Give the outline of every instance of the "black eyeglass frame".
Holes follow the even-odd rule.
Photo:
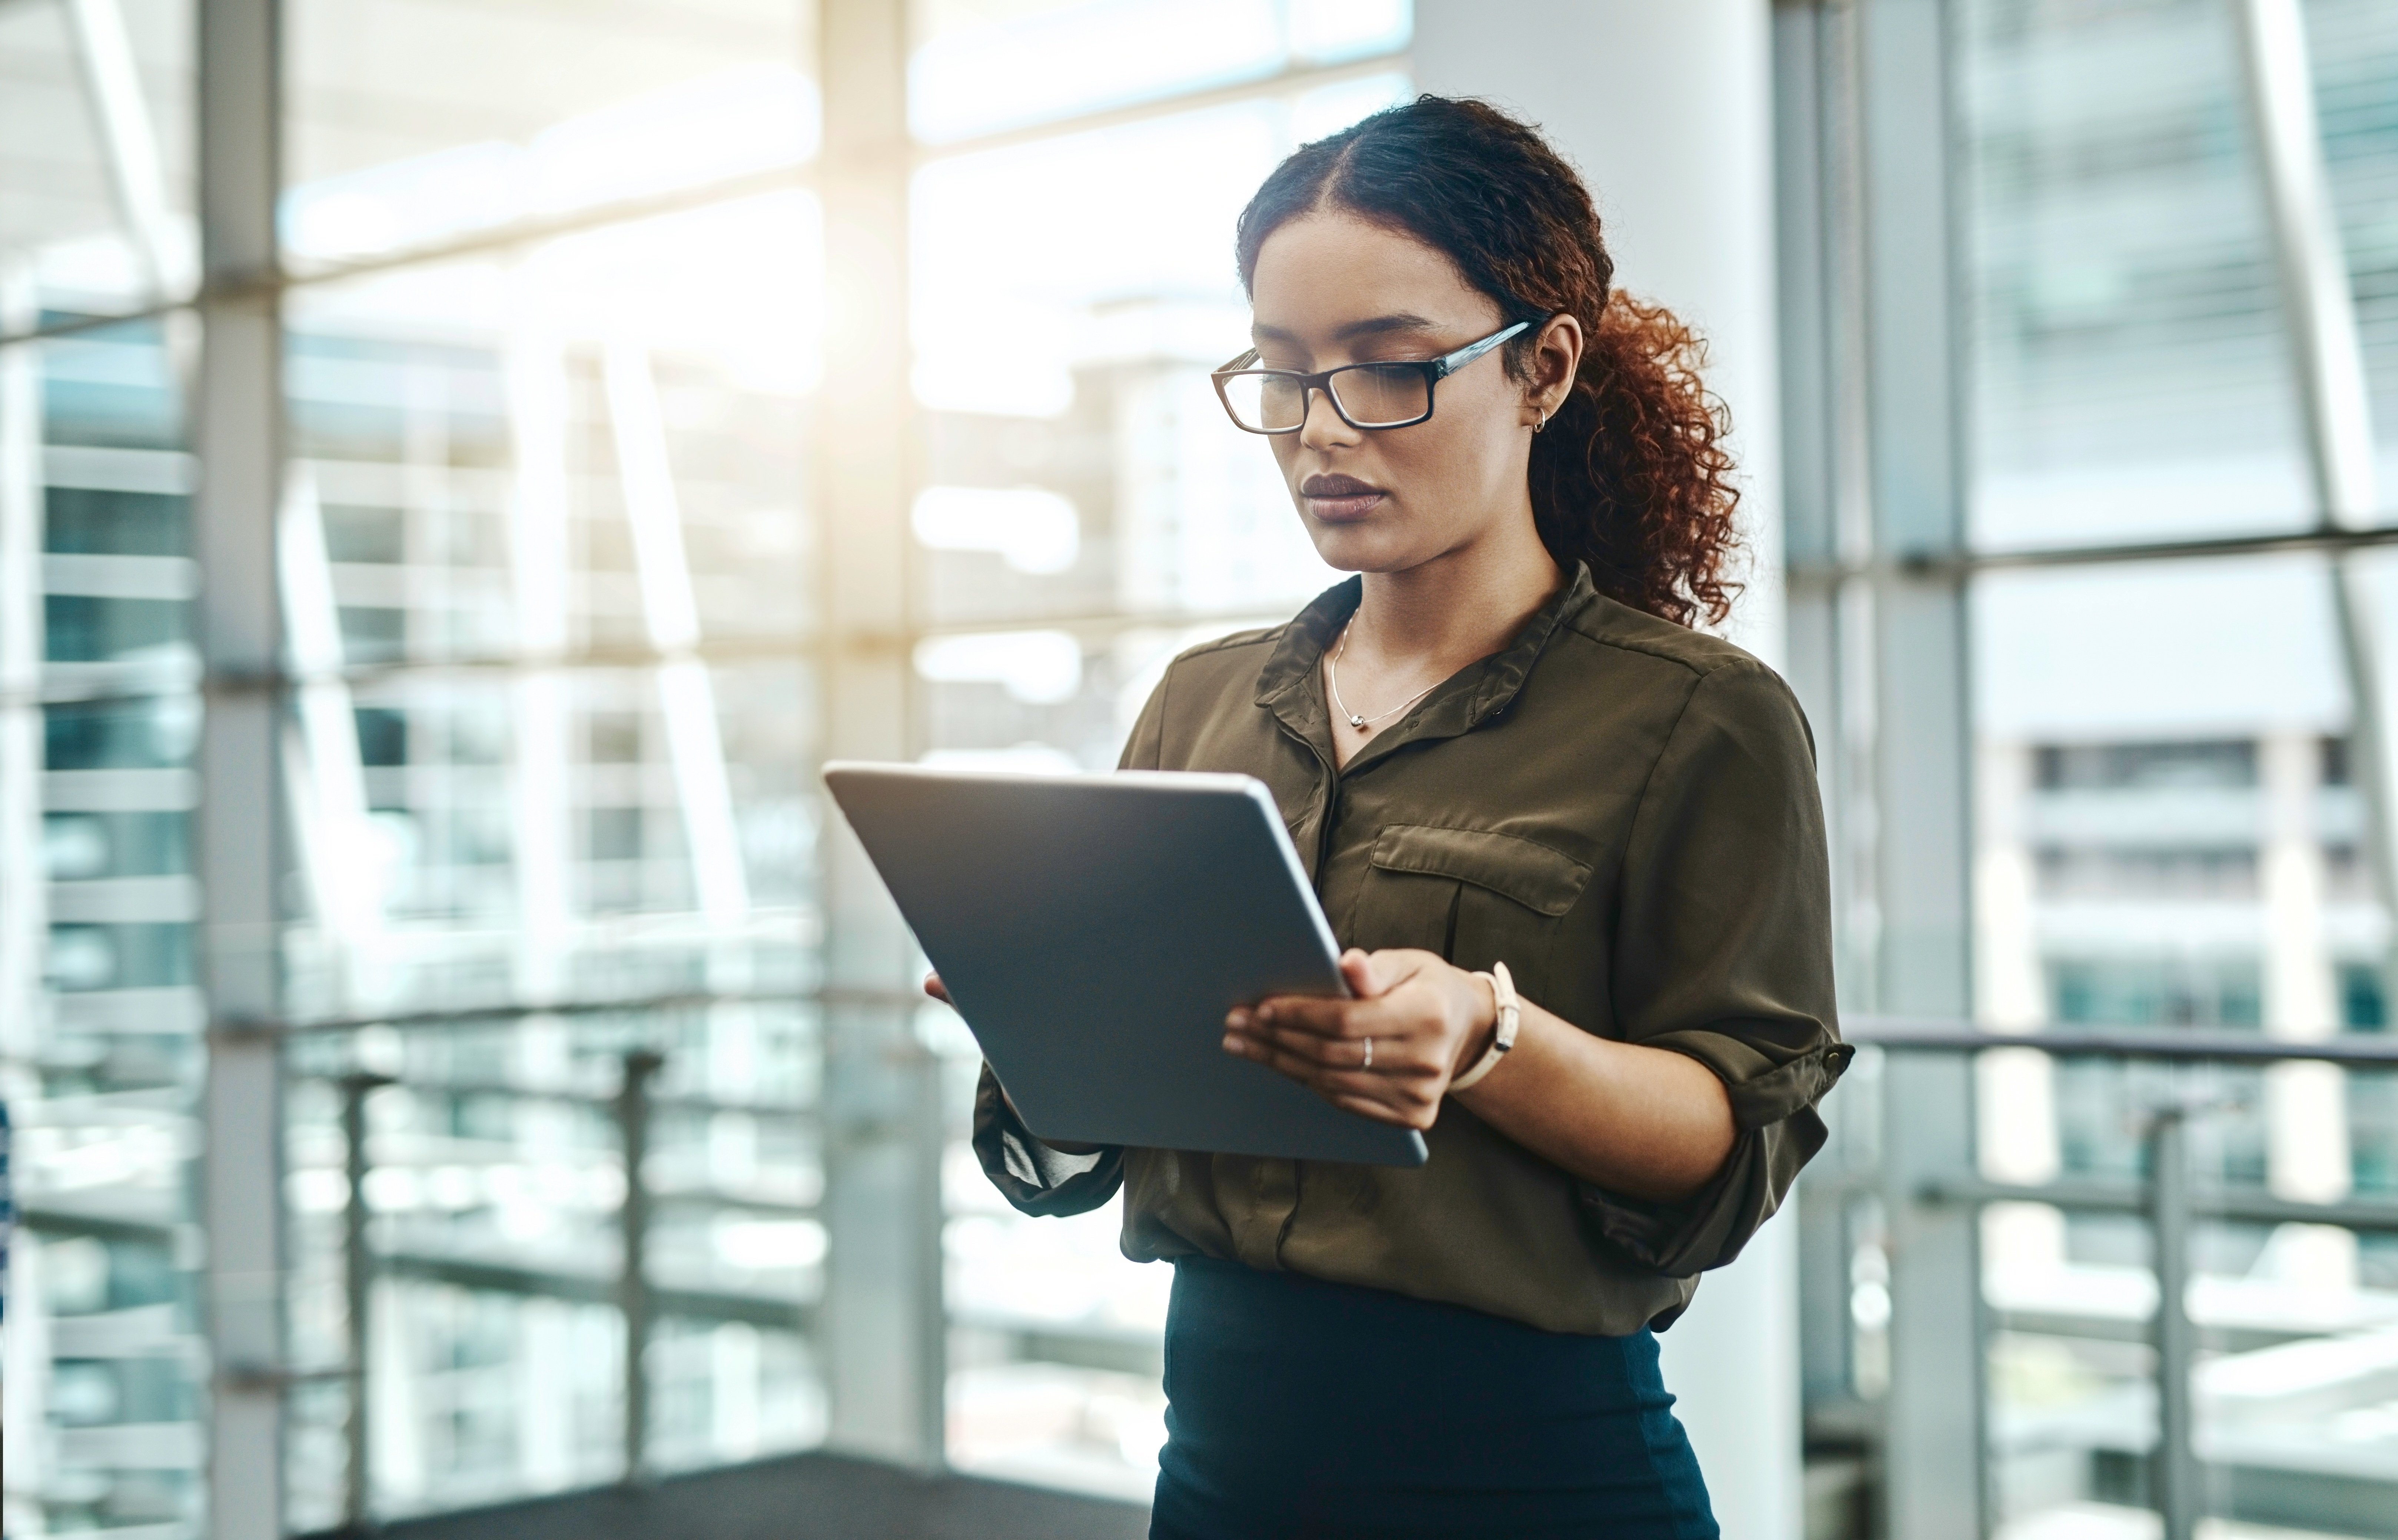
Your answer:
[[[1433,416],[1436,383],[1536,324],[1525,319],[1432,360],[1362,361],[1312,373],[1246,367],[1260,356],[1256,348],[1249,349],[1210,372],[1210,378],[1228,416],[1239,429],[1264,437],[1301,431],[1308,416],[1310,392],[1321,393],[1341,421],[1355,431],[1381,431],[1419,425]],[[1423,371],[1426,385],[1424,412],[1401,422],[1363,424],[1348,416],[1330,383],[1334,376],[1354,370],[1387,370],[1410,367]],[[1241,420],[1228,395],[1228,381],[1245,375],[1268,376],[1295,382],[1302,393],[1299,422],[1285,429],[1252,427]]]

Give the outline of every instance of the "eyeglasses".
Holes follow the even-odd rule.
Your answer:
[[[1389,429],[1420,424],[1433,415],[1435,384],[1530,327],[1532,321],[1520,321],[1438,358],[1426,360],[1357,363],[1313,373],[1247,367],[1260,356],[1252,348],[1211,373],[1216,389],[1234,425],[1247,432],[1270,435],[1298,431],[1304,425],[1310,391],[1321,391],[1342,421],[1358,431]]]

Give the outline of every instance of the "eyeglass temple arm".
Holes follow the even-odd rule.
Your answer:
[[[1431,362],[1435,379],[1443,378],[1522,332],[1535,323],[1526,319]],[[1220,374],[1246,370],[1261,357],[1255,347],[1246,350],[1211,371],[1211,374]],[[1306,377],[1313,384],[1338,370]]]
[[[1533,325],[1531,320],[1518,322],[1493,334],[1433,361],[1434,379],[1445,378],[1493,348],[1502,344]]]

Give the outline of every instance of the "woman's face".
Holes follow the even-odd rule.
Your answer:
[[[1341,571],[1400,572],[1468,547],[1514,520],[1530,527],[1527,476],[1531,427],[1543,406],[1562,398],[1579,350],[1579,328],[1566,317],[1542,330],[1529,383],[1509,378],[1497,348],[1437,383],[1429,420],[1405,427],[1365,432],[1347,426],[1318,393],[1311,393],[1305,425],[1269,439],[1307,531],[1324,561]],[[1327,212],[1302,216],[1276,229],[1261,246],[1252,276],[1253,339],[1262,367],[1314,372],[1350,363],[1435,358],[1483,338],[1506,324],[1497,304],[1466,285],[1445,255],[1410,236],[1347,215]]]

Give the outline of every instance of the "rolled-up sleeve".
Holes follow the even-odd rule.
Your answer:
[[[1028,1130],[1003,1095],[997,1076],[986,1061],[982,1068],[976,1097],[971,1142],[988,1177],[1013,1207],[1030,1215],[1054,1217],[1084,1213],[1110,1200],[1121,1187],[1124,1174],[1124,1149],[1109,1145],[1093,1154],[1069,1155],[1044,1143]]]
[[[1108,1201],[1121,1188],[1124,1173],[1124,1148],[1111,1145],[1094,1154],[1070,1155],[1044,1144],[1026,1128],[1004,1095],[996,1074],[987,1061],[982,1067],[975,1101],[971,1143],[988,1178],[1016,1209],[1036,1216],[1065,1216],[1087,1211]],[[1146,704],[1120,757],[1119,769],[1155,769],[1160,762],[1167,680],[1161,679]]]
[[[1585,1210],[1605,1238],[1645,1266],[1678,1277],[1729,1263],[1781,1203],[1802,1165],[1824,1144],[1827,1132],[1816,1108],[1854,1051],[1839,1040],[1833,980],[1827,853],[1811,736],[1796,699],[1772,670],[1745,660],[1721,665],[1697,682],[1650,776],[1622,867],[1610,991],[1624,1039],[1689,1055],[1724,1082],[1736,1131],[1732,1149],[1716,1176],[1699,1191],[1675,1202],[1646,1201],[1584,1184]]]

